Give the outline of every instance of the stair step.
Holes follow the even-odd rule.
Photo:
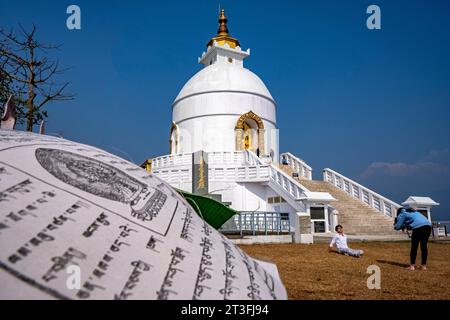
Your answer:
[[[358,199],[350,195],[326,181],[312,180],[307,180],[303,178],[293,178],[310,191],[317,192],[329,192],[335,199],[339,200],[330,204],[338,210],[338,223],[344,225],[344,229],[346,233],[353,234],[378,235],[399,235],[399,233],[393,230],[393,219],[384,215]],[[291,167],[284,165],[280,165],[280,169],[292,176],[293,170]]]

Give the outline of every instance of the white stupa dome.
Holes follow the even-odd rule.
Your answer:
[[[173,104],[174,105],[181,100],[191,96],[214,92],[233,92],[246,93],[261,96],[275,103],[273,98],[269,91],[261,79],[255,74],[249,70],[242,67],[224,63],[215,63],[204,68],[194,75],[184,86],[176,98]]]

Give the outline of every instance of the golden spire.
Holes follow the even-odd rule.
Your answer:
[[[222,9],[220,13],[218,23],[219,21],[219,26],[217,35],[210,40],[207,45],[207,47],[212,46],[215,40],[219,45],[223,46],[225,43],[229,45],[231,47],[229,48],[234,48],[240,45],[238,40],[230,36],[228,31],[227,24],[228,19],[225,15],[224,9]]]

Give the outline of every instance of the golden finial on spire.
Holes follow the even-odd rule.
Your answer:
[[[207,47],[212,46],[215,40],[219,45],[224,46],[222,45],[227,44],[231,47],[229,48],[234,48],[240,45],[238,40],[230,36],[228,31],[227,24],[228,19],[225,15],[225,13],[224,9],[221,9],[218,22],[219,22],[219,26],[217,35],[210,40],[207,45]]]
[[[219,18],[219,24],[218,35],[229,35],[227,25],[226,25],[228,20],[225,15],[224,10],[225,9],[221,9],[220,15]]]

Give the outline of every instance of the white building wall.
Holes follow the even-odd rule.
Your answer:
[[[265,150],[268,155],[272,149],[276,159],[278,155],[278,145],[276,119],[276,107],[272,101],[267,98],[253,94],[246,93],[226,92],[214,92],[191,96],[177,102],[173,107],[173,121],[178,125],[180,134],[179,153],[193,152],[203,150],[207,152],[222,151],[236,151],[236,146],[235,127],[238,120],[241,115],[251,111],[258,115],[263,120],[265,132]]]
[[[269,197],[280,196],[268,186],[254,183],[216,182],[210,181],[210,193],[221,194],[223,202],[230,202],[232,208],[238,211],[259,211],[289,213],[291,229],[294,230],[295,224],[296,211],[286,202],[278,204],[267,204],[267,198]],[[279,206],[279,210],[275,210],[275,206]]]
[[[209,187],[210,193],[217,194],[222,194],[222,202],[231,202],[231,207],[238,211],[266,211],[267,208],[265,199],[268,187],[259,184],[253,183],[216,182],[209,181]]]

